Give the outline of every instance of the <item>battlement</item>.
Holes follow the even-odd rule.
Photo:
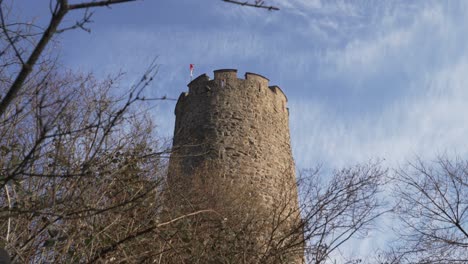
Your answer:
[[[269,83],[269,79],[261,75],[255,73],[247,72],[245,74],[245,80],[251,81],[258,82],[260,83],[262,87],[268,87]]]
[[[210,80],[209,76],[205,73],[203,74],[202,74],[196,78],[191,81],[188,85],[189,88],[200,83],[202,83],[206,82]]]
[[[237,69],[220,69],[214,71],[214,78],[212,81],[207,74],[203,74],[194,79],[188,84],[189,90],[188,94],[180,97],[179,99],[181,99],[191,95],[197,95],[211,93],[215,92],[220,89],[243,89],[250,85],[261,92],[262,90],[272,92],[273,95],[278,95],[280,100],[287,102],[287,97],[277,85],[269,86],[269,79],[259,74],[250,72],[246,72],[243,79],[237,78]]]
[[[275,93],[276,94],[278,94],[283,95],[286,102],[288,101],[287,97],[280,87],[276,85],[272,85],[274,86],[269,86],[269,89]]]
[[[217,80],[237,79],[237,69],[220,69],[214,71],[214,79]]]

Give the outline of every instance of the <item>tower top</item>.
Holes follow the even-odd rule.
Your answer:
[[[189,93],[182,93],[178,100],[180,100],[183,98],[192,94],[198,94],[203,93],[208,86],[208,89],[217,87],[224,88],[225,86],[234,87],[239,87],[239,83],[246,82],[252,84],[260,89],[269,90],[280,97],[283,101],[287,102],[287,98],[286,96],[279,86],[275,85],[269,86],[269,79],[259,74],[250,72],[246,72],[243,79],[237,77],[237,69],[219,69],[214,71],[214,78],[212,81],[206,73],[200,75],[196,78],[191,81],[188,85],[189,89]],[[209,85],[214,83],[217,85]]]

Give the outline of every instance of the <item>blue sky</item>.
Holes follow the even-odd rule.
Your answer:
[[[189,80],[188,64],[195,64],[195,75],[206,73],[212,76],[212,70],[223,68],[237,68],[241,77],[246,70],[269,77],[271,84],[279,85],[289,98],[291,136],[294,155],[298,169],[313,167],[320,163],[329,168],[349,165],[375,158],[385,159],[388,166],[397,166],[416,156],[430,159],[444,153],[466,156],[468,150],[466,137],[468,133],[468,45],[468,2],[452,0],[393,0],[299,0],[265,1],[281,8],[276,12],[230,5],[218,0],[147,0],[134,3],[95,10],[91,34],[78,30],[60,35],[62,62],[66,67],[85,72],[93,71],[100,77],[121,70],[127,72],[127,83],[137,79],[147,64],[157,55],[161,68],[156,80],[147,92],[148,97],[166,95],[175,99],[184,91]],[[154,112],[160,135],[169,137],[172,133],[174,118],[173,114],[174,102],[158,102]],[[18,0],[25,15],[40,21],[47,18],[47,1]],[[73,24],[76,19],[73,15],[68,17],[66,22]]]
[[[215,0],[163,0],[159,1],[145,1],[96,10],[91,34],[79,31],[69,32],[61,36],[64,65],[84,71],[93,71],[103,75],[120,70],[128,72],[129,78],[136,78],[153,57],[157,56],[162,68],[156,82],[148,91],[148,95],[165,95],[175,98],[184,90],[189,79],[188,64],[195,63],[195,75],[205,73],[212,74],[212,70],[222,68],[238,68],[240,77],[246,70],[266,76],[284,90],[289,99],[291,129],[294,155],[299,168],[311,167],[318,163],[331,167],[347,165],[378,157],[396,165],[417,155],[430,158],[438,154],[447,152],[465,155],[468,148],[464,136],[468,134],[468,105],[468,91],[465,87],[468,65],[467,39],[468,31],[466,12],[468,8],[466,1],[384,1],[308,0],[268,1],[282,9],[277,12],[234,6]],[[162,135],[172,135],[174,102],[163,102],[158,105],[156,117]],[[68,22],[73,23],[75,18],[69,17]]]
[[[66,67],[103,76],[121,70],[127,72],[128,82],[138,79],[145,67],[156,55],[161,68],[156,81],[146,94],[156,96],[165,95],[175,98],[184,90],[189,79],[188,64],[195,64],[195,75],[209,73],[218,68],[238,68],[240,77],[246,70],[266,76],[285,91],[289,99],[290,118],[294,155],[299,168],[311,167],[318,163],[331,167],[347,165],[377,157],[386,159],[395,164],[418,155],[430,157],[444,152],[466,154],[467,144],[463,136],[468,134],[467,100],[468,94],[465,84],[468,66],[468,19],[464,16],[468,8],[466,1],[392,1],[370,0],[354,1],[338,0],[328,1],[312,0],[268,1],[282,10],[276,12],[230,5],[218,0],[168,0],[152,1],[148,0],[107,8],[95,9],[91,34],[81,31],[66,32],[59,37],[61,44],[62,62]],[[155,116],[161,135],[171,136],[173,124],[173,102],[159,102]],[[42,1],[22,0],[19,5],[24,15],[39,21],[48,19],[47,6]],[[80,13],[75,13],[67,17],[65,23],[73,24]]]

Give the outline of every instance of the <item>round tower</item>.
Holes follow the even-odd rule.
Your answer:
[[[189,91],[180,95],[175,110],[176,119],[168,179],[169,187],[184,186],[175,192],[185,194],[184,199],[190,200],[188,193],[197,186],[205,185],[200,194],[204,196],[212,190],[215,194],[212,199],[221,201],[226,191],[220,191],[219,186],[224,186],[226,190],[239,189],[247,204],[256,204],[268,215],[278,214],[290,218],[286,220],[288,227],[298,228],[299,218],[294,162],[291,151],[287,102],[286,96],[278,86],[269,86],[269,80],[261,75],[247,72],[244,79],[237,78],[237,70],[231,69],[215,70],[213,81],[205,74],[199,76],[188,84]],[[303,257],[298,257],[294,262],[299,263]]]

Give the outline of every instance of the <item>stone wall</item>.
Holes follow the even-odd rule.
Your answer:
[[[294,221],[298,221],[296,182],[294,164],[291,152],[287,102],[286,96],[278,86],[269,86],[269,79],[257,74],[247,72],[244,79],[237,78],[237,70],[227,69],[214,71],[213,81],[205,74],[196,78],[188,85],[189,91],[180,95],[175,110],[176,120],[173,143],[173,152],[171,156],[168,180],[170,186],[183,186],[183,190],[188,192],[196,182],[204,182],[204,177],[210,177],[209,184],[217,187],[222,185],[249,189],[257,198],[256,203],[267,210],[277,210],[278,204],[287,203],[288,212],[294,211]],[[197,173],[197,171],[209,169],[209,175],[205,173]],[[302,262],[302,258],[298,257],[294,263]]]
[[[202,75],[192,81],[189,85],[189,92],[181,94],[175,109],[176,121],[173,144],[178,158],[173,158],[172,162],[177,162],[185,173],[189,174],[200,165],[208,160],[221,169],[221,177],[231,182],[240,181],[254,185],[262,195],[267,203],[272,203],[277,189],[286,182],[295,183],[294,166],[291,151],[288,119],[287,98],[278,86],[268,86],[269,79],[253,73],[245,73],[245,79],[237,79],[237,70],[216,70],[214,74],[214,80],[210,80],[207,75]]]

